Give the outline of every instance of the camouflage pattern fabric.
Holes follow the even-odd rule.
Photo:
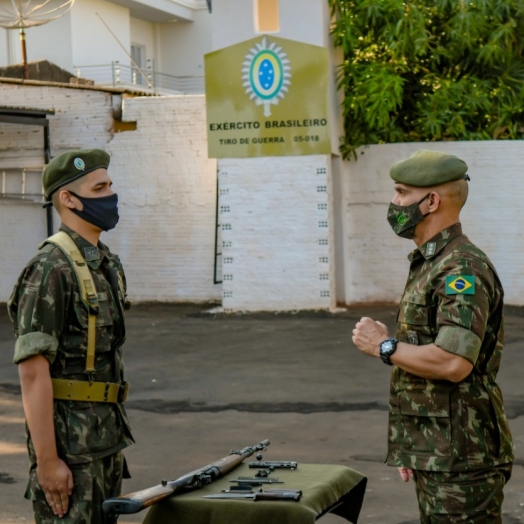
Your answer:
[[[16,364],[36,354],[43,354],[50,363],[50,373],[52,378],[88,380],[85,370],[87,347],[87,311],[80,298],[80,292],[76,277],[66,257],[59,248],[47,243],[28,264],[21,274],[8,303],[8,311],[17,337],[14,359]],[[54,400],[54,422],[58,456],[70,466],[89,463],[116,453],[134,442],[130,430],[127,415],[123,404]],[[99,242],[98,249],[66,226],[61,226],[61,230],[70,235],[89,266],[98,295],[99,303],[99,312],[96,319],[96,352],[94,381],[119,383],[124,381],[122,346],[125,340],[124,310],[126,306],[126,298],[119,290],[118,281],[120,276],[125,286],[125,279],[120,260],[104,245]],[[36,458],[30,434],[26,427],[27,442],[31,471],[36,467]],[[33,490],[28,489],[27,495],[32,496]],[[81,489],[81,481],[75,489]]]
[[[486,470],[476,470],[465,472],[438,472],[414,471],[414,477],[422,524],[502,524],[503,487],[511,476],[511,466],[507,465]]]
[[[435,344],[445,350],[468,359],[474,366],[472,373],[458,384],[443,380],[426,380],[394,366],[391,377],[388,452],[387,464],[429,471],[463,471],[487,468],[513,462],[512,440],[501,393],[496,381],[503,348],[503,290],[495,270],[486,255],[463,235],[459,223],[444,230],[408,256],[411,262],[408,280],[398,313],[396,336],[400,341],[416,345]],[[459,291],[450,291],[449,283],[459,276],[463,277]],[[469,294],[462,293],[468,286]]]
[[[30,475],[30,481],[26,498],[32,498],[35,521],[38,524],[112,524],[116,522],[115,517],[107,516],[102,509],[102,504],[105,499],[120,495],[122,478],[129,478],[122,451],[112,455],[84,464],[71,467],[75,487],[72,495],[69,499],[69,511],[62,519],[55,515],[45,499],[45,495],[39,486],[36,476],[36,470],[32,469]]]

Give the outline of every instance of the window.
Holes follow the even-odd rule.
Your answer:
[[[260,33],[277,32],[279,31],[279,0],[254,0],[255,30]]]
[[[146,83],[143,77],[141,72],[135,67],[135,63],[143,72],[146,64],[146,53],[145,46],[133,44],[131,46],[131,56],[134,62],[131,69],[132,71],[132,84],[142,84]]]

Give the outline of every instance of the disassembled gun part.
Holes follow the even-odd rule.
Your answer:
[[[293,469],[291,470],[297,469],[297,462],[291,461],[258,461],[254,462],[249,462],[249,468],[262,468],[266,469],[271,467],[275,469],[279,468],[288,469]]]
[[[267,477],[273,472],[274,468],[272,467],[265,469],[261,469],[257,472],[255,476],[258,477]]]
[[[246,485],[258,486],[262,484],[268,484],[283,483],[283,481],[279,481],[279,479],[274,477],[237,477],[239,478],[229,480],[230,482],[234,482],[240,485]]]
[[[252,499],[256,501],[265,500],[299,501],[302,493],[300,490],[270,490],[264,491],[260,490],[254,493],[223,493],[206,495],[202,498],[215,499]]]

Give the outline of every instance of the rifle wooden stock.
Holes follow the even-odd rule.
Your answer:
[[[108,499],[103,502],[102,507],[105,512],[112,515],[136,513],[170,496],[193,489],[197,489],[223,476],[240,464],[245,459],[257,451],[263,450],[270,444],[270,440],[263,440],[258,444],[232,453],[226,457],[191,472],[177,479],[159,484],[155,486],[117,497]]]

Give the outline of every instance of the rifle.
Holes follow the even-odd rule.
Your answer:
[[[103,511],[110,515],[129,514],[136,513],[170,496],[202,487],[225,475],[241,463],[246,458],[252,455],[256,452],[265,450],[270,443],[267,439],[254,446],[231,452],[228,456],[184,475],[177,479],[169,481],[164,480],[158,485],[125,495],[105,500],[102,505]]]

